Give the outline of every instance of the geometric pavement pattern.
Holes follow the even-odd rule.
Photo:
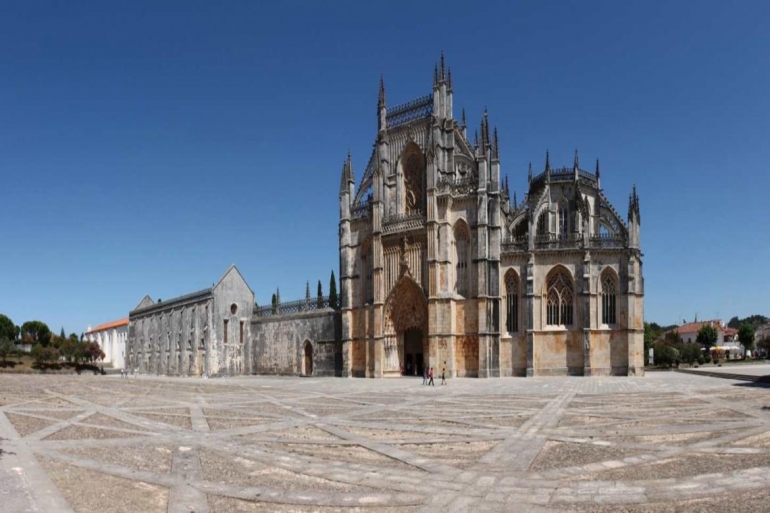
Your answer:
[[[247,512],[558,511],[767,511],[770,500],[770,389],[755,384],[683,374],[650,372],[643,378],[554,378],[454,379],[446,386],[424,387],[419,379],[362,379],[249,377],[202,380],[182,378],[0,375],[0,510],[5,511]]]

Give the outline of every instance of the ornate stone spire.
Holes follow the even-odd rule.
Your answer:
[[[437,87],[439,82],[438,67],[437,65],[434,65],[434,78],[433,83],[434,87]]]
[[[479,146],[479,134],[477,129],[474,133],[474,146],[477,147]]]
[[[341,175],[340,193],[347,192],[348,190],[348,185],[350,182],[354,182],[354,175],[352,165],[352,160],[351,155],[349,150],[346,160],[343,163]]]
[[[494,127],[493,146],[493,158],[499,160],[499,146],[498,133],[497,126]],[[506,179],[507,181],[507,176]]]
[[[448,68],[447,73],[447,88],[450,92],[452,89],[452,81],[451,68]]]
[[[382,74],[380,78],[379,92],[378,105],[378,109],[385,107],[386,102],[385,99],[385,93],[384,78]]]
[[[547,182],[550,182],[550,170],[551,172],[550,163],[549,153],[548,149],[546,153],[545,172],[545,177]]]
[[[518,208],[517,201],[517,196],[515,191],[514,190],[513,197],[513,205],[514,209],[516,209]]]
[[[528,168],[528,182],[531,182],[532,180],[533,173],[532,172],[532,164],[530,160]]]
[[[577,170],[578,168],[579,170],[579,164],[578,149],[576,148],[575,150],[573,167]]]
[[[638,224],[640,221],[640,215],[639,200],[636,189],[636,184],[634,184],[632,192],[629,196],[628,219],[629,224],[634,220],[634,216],[635,220]]]
[[[445,69],[445,64],[444,53],[442,49],[440,59],[440,80],[442,81],[446,80]]]
[[[464,108],[462,109],[461,124],[461,128],[465,129],[467,125],[466,120],[466,113]]]
[[[597,157],[596,161],[595,176],[596,174],[597,182],[600,178],[600,171],[599,160]]]

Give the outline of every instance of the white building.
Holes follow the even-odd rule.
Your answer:
[[[123,368],[125,365],[125,351],[128,329],[129,319],[126,318],[106,323],[98,326],[93,329],[89,326],[84,336],[87,341],[96,341],[106,356],[103,362],[112,364],[113,368]]]

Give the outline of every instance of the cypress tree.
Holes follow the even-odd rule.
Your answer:
[[[323,308],[323,295],[321,282],[322,281],[318,280],[317,289],[317,305],[318,309]]]
[[[329,303],[330,307],[335,309],[338,307],[337,302],[337,291],[335,275],[332,269],[330,278],[329,295]]]

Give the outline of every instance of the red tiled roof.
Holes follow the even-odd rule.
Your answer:
[[[88,331],[87,333],[92,333],[105,330],[122,326],[129,324],[129,318],[124,318],[117,320],[102,324]]]
[[[705,325],[712,324],[717,331],[724,331],[721,320],[711,320],[688,323],[682,325],[672,330],[677,332],[681,335],[683,334],[696,333]]]

